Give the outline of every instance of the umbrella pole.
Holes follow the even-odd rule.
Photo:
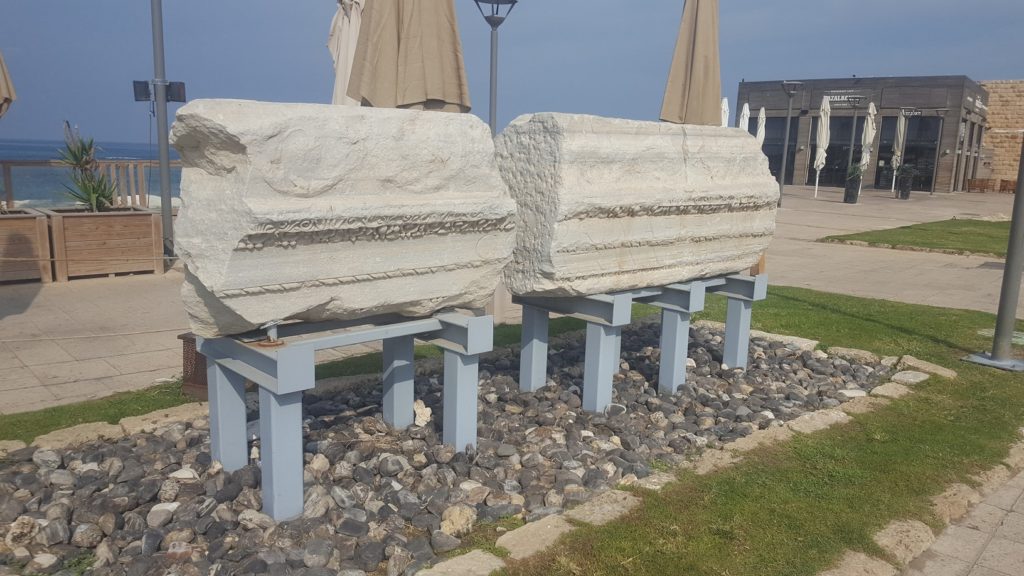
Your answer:
[[[894,197],[896,196],[895,191],[896,176],[896,172],[894,168],[893,174],[892,187],[891,193],[892,192]]]
[[[815,187],[814,198],[818,198],[818,192],[820,176],[820,169],[816,171],[816,176]]]

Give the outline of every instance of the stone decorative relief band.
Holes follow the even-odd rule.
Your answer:
[[[575,296],[629,290],[736,272],[749,268],[769,244],[774,232],[778,187],[769,172],[767,161],[753,137],[738,129],[633,121],[581,115],[547,113],[521,116],[496,138],[496,152],[500,171],[519,207],[513,262],[506,268],[505,281],[512,293],[527,296]]]
[[[171,137],[183,160],[182,205],[176,227],[177,251],[187,267],[183,297],[193,332],[206,337],[243,333],[275,320],[349,320],[388,313],[420,318],[447,307],[481,308],[491,299],[514,243],[515,206],[497,170],[490,130],[473,115],[341,106],[198,99],[179,109]]]
[[[366,241],[379,242],[458,234],[472,234],[490,232],[513,232],[515,223],[512,217],[492,219],[444,220],[442,215],[434,214],[429,222],[401,222],[400,218],[394,219],[393,223],[374,225],[355,225],[350,221],[340,219],[310,220],[265,225],[258,233],[245,236],[237,245],[236,250],[258,250],[271,247],[282,248],[293,248],[299,245],[345,243]]]

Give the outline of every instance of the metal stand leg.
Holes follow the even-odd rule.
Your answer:
[[[460,453],[468,446],[477,446],[477,403],[478,381],[478,356],[460,354],[445,349],[444,354],[444,374],[443,397],[444,412],[443,421],[443,443],[455,446]]]
[[[383,415],[385,422],[397,429],[404,429],[413,424],[414,420],[413,406],[414,400],[414,338],[410,336],[383,339]]]
[[[233,471],[244,467],[248,461],[248,455],[246,433],[245,378],[222,367],[212,359],[207,359],[207,378],[208,382],[211,444],[211,454],[213,459],[220,461],[226,471]]]
[[[728,298],[727,314],[723,363],[730,369],[740,368],[746,369],[749,351],[749,345],[752,305],[752,301],[732,298]]]
[[[617,352],[621,343],[621,328],[587,322],[583,400],[582,409],[592,412],[604,412],[611,402],[612,396],[612,377],[618,365],[619,359]]]
[[[534,392],[546,385],[547,359],[549,328],[549,315],[548,311],[528,305],[522,305],[522,323],[520,377],[520,390],[524,392]]]
[[[686,359],[688,355],[688,348],[690,317],[689,313],[666,309],[662,309],[661,320],[662,327],[660,339],[661,354],[658,391],[662,394],[672,395],[685,383],[686,375]]]
[[[262,387],[259,392],[260,404],[260,426],[261,442],[263,511],[278,521],[282,521],[302,515],[304,498],[303,487],[302,400],[302,391],[278,395]]]

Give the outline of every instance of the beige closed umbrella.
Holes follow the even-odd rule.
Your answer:
[[[0,55],[0,118],[4,115],[16,98],[16,93],[1,52]]]
[[[328,47],[334,62],[336,76],[335,80],[332,103],[358,106],[360,102],[347,96],[348,85],[357,46],[362,17],[364,0],[338,0],[338,9],[332,21],[328,42]]]
[[[660,118],[664,121],[682,124],[694,124],[714,126],[722,126],[720,57],[719,53],[719,0],[686,0],[682,20]]]
[[[463,55],[453,0],[365,0],[360,31],[348,88],[347,95],[365,106],[469,112],[471,106],[464,66]]]

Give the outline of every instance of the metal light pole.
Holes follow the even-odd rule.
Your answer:
[[[803,82],[782,81],[782,89],[786,92],[788,99],[788,106],[785,126],[782,162],[778,177],[779,189],[778,207],[782,207],[782,195],[784,191],[785,183],[785,178],[788,165],[788,159],[791,119],[793,98],[802,86]]]
[[[153,39],[155,104],[158,136],[161,207],[164,252],[168,257],[174,254],[169,158],[169,135],[167,113],[167,84],[165,67],[162,10],[162,0],[151,0],[152,34]]]
[[[1024,361],[1012,359],[1012,341],[1016,320],[1016,313],[1019,296],[1022,272],[1024,272],[1024,198],[1024,142],[1022,142],[1021,161],[1019,167],[1016,192],[1013,207],[1011,226],[992,350],[991,354],[979,353],[966,357],[968,361],[1009,371],[1024,372]]]
[[[519,0],[474,0],[481,14],[491,28],[491,40],[490,89],[490,99],[489,124],[493,135],[497,133],[497,101],[498,47],[498,29],[505,20]],[[489,5],[485,13],[483,5]]]
[[[856,128],[857,112],[861,103],[863,102],[865,98],[861,96],[849,96],[847,100],[854,111],[853,115],[850,142],[848,160],[848,165],[847,175],[848,177],[853,165],[853,154],[855,142]]]

